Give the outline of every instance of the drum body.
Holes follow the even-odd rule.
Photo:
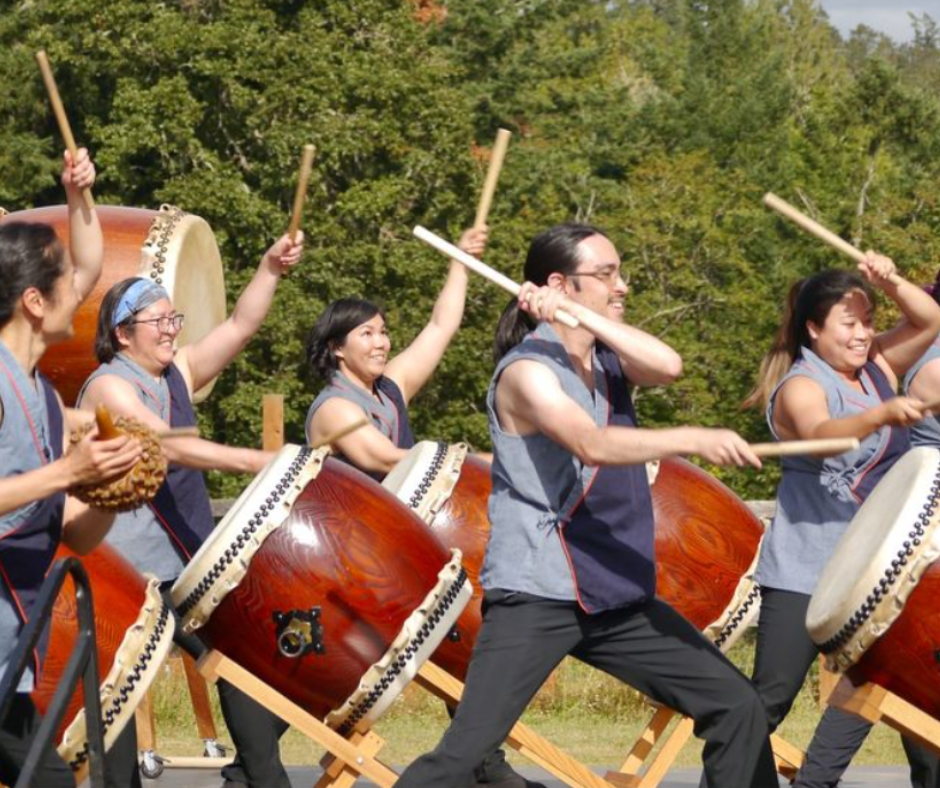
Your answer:
[[[657,593],[723,647],[730,647],[759,609],[759,588],[752,579],[763,531],[761,523],[738,497],[711,476],[682,459],[668,459],[661,462],[652,489],[656,531]],[[388,475],[382,484],[422,517],[445,545],[461,549],[465,567],[477,587],[473,608],[478,608],[482,595],[478,581],[489,533],[487,506],[491,486],[490,467],[483,461],[468,454],[466,444],[451,445],[420,442]],[[466,665],[451,670],[462,679]]]
[[[173,588],[173,600],[188,631],[198,631],[203,640],[342,733],[370,725],[392,701],[451,630],[472,592],[457,556],[442,546],[415,516],[367,476],[319,451],[288,445],[249,486],[184,571]]]
[[[940,555],[940,450],[922,447],[909,451],[889,471],[870,494],[839,541],[818,582],[807,613],[807,629],[826,657],[831,669],[844,670],[853,683],[875,682],[940,720],[940,618],[935,614],[940,586],[940,568],[935,561]]]
[[[210,227],[204,220],[170,206],[163,206],[159,211],[99,205],[96,209],[104,237],[104,260],[100,280],[74,316],[74,337],[48,349],[39,367],[52,381],[67,405],[73,405],[83,383],[98,365],[93,351],[99,310],[103,297],[114,284],[130,277],[141,276],[163,285],[171,295],[175,309],[187,317],[177,341],[179,347],[197,341],[226,318],[224,273],[220,254]],[[68,209],[65,205],[11,212],[0,220],[48,224],[53,227],[67,249],[69,241]],[[195,400],[201,402],[211,391],[214,380],[196,393]]]
[[[134,724],[134,712],[155,678],[172,644],[174,621],[169,609],[160,595],[156,578],[146,579],[117,552],[106,544],[102,544],[81,560],[90,581],[95,619],[96,644],[101,682],[101,701],[106,748],[110,747],[127,724]],[[68,577],[54,605],[49,644],[40,677],[32,696],[40,713],[45,714],[77,640],[78,613],[73,582]],[[76,773],[77,782],[81,782],[87,763],[87,741],[80,683],[70,700],[63,724],[58,733],[60,754]],[[76,555],[63,545],[56,554],[57,559]]]

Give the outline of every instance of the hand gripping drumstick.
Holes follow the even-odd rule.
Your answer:
[[[313,145],[304,145],[299,178],[293,205],[292,217],[288,232],[291,242],[294,242],[299,229],[310,176],[315,149]]]
[[[64,141],[74,164],[77,159],[77,147],[47,56],[44,50],[39,50],[35,56],[39,66],[46,89]],[[89,210],[94,209],[95,205],[90,189],[86,189],[81,192],[86,205]]]
[[[826,454],[830,455],[839,454],[859,449],[860,444],[859,440],[855,438],[837,438],[833,439],[803,440],[751,444],[750,448],[759,457],[793,456],[815,454]]]
[[[521,289],[519,285],[504,275],[450,243],[424,228],[417,225],[412,233],[418,238],[452,259],[504,289],[517,297]],[[560,310],[555,313],[558,321],[571,328],[577,328],[580,324],[576,318],[567,312]]]
[[[498,130],[489,165],[478,205],[473,228],[479,228],[486,224],[498,180],[511,136],[511,132],[502,128]]]
[[[764,204],[782,216],[792,221],[803,229],[848,257],[857,263],[863,262],[865,258],[864,253],[837,235],[806,215],[784,200],[771,193],[766,193],[763,199]],[[894,284],[898,284],[901,280],[896,273],[887,278]]]

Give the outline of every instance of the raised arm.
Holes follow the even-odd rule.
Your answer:
[[[89,295],[97,282],[101,272],[104,250],[103,237],[96,209],[89,209],[81,192],[94,184],[96,175],[94,166],[86,148],[77,150],[77,159],[73,162],[70,153],[65,151],[61,180],[66,192],[69,220],[69,250],[75,270],[75,285],[81,301]]]
[[[496,392],[496,407],[502,429],[513,434],[527,435],[539,432],[560,444],[589,466],[616,464],[638,464],[668,456],[696,454],[713,463],[760,466],[760,462],[743,439],[732,431],[689,427],[662,429],[648,429],[613,426],[599,428],[582,408],[564,393],[556,376],[542,364],[534,361],[520,360],[506,368],[500,378]]]
[[[333,450],[347,458],[352,464],[366,472],[384,474],[388,473],[409,452],[398,447],[377,429],[370,424],[348,434],[331,444]],[[331,398],[319,407],[307,427],[307,442],[312,445],[318,444],[328,437],[362,420],[365,412],[353,402],[339,398]]]
[[[161,441],[163,452],[169,462],[201,470],[215,470],[240,473],[258,473],[274,455],[255,449],[229,446],[196,437],[176,437]],[[129,381],[113,375],[101,375],[93,380],[86,389],[82,401],[82,409],[92,411],[100,404],[105,404],[113,415],[134,417],[156,431],[168,429],[168,425],[141,402]]]
[[[894,262],[869,250],[865,260],[859,264],[859,270],[872,284],[881,289],[896,303],[903,316],[901,322],[893,329],[878,335],[873,345],[871,356],[885,371],[894,385],[924,353],[940,332],[940,306],[926,292],[897,275]]]
[[[451,261],[446,281],[435,302],[429,322],[410,345],[388,363],[385,375],[395,381],[401,390],[406,404],[418,393],[436,369],[461,323],[465,305],[468,281],[468,275],[464,266]],[[476,257],[482,256],[488,237],[488,227],[466,230],[460,240],[458,247]]]
[[[220,373],[247,344],[260,327],[268,313],[281,277],[300,260],[303,249],[303,233],[299,232],[295,243],[286,234],[273,244],[263,256],[256,273],[239,298],[230,316],[222,323],[197,342],[181,349],[175,360],[192,392],[201,388]]]
[[[862,439],[884,426],[909,426],[922,419],[925,415],[918,401],[907,397],[895,397],[880,405],[860,413],[840,418],[831,418],[825,393],[819,384],[807,377],[798,376],[790,379],[782,386],[776,396],[774,412],[774,430],[778,438],[785,440],[808,440],[830,438],[855,438]]]

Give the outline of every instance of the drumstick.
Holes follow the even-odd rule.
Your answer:
[[[35,56],[39,66],[46,89],[64,141],[74,164],[77,159],[77,147],[47,56],[45,50],[39,50]],[[83,189],[82,193],[86,206],[90,210],[94,209],[95,205],[90,189]]]
[[[792,221],[800,227],[848,257],[857,263],[863,262],[865,258],[864,253],[837,235],[803,213],[789,203],[773,194],[768,192],[763,199],[764,204],[782,216]],[[901,280],[898,274],[893,274],[887,278],[894,284],[898,284]]]
[[[474,225],[475,230],[486,224],[492,201],[511,135],[509,131],[502,128],[498,130],[483,188],[478,205]]]
[[[420,226],[416,226],[413,232],[415,236],[444,254],[514,295],[518,296],[521,286],[489,266],[431,232]],[[576,328],[580,325],[578,320],[570,314],[562,310],[558,310],[555,317],[558,321],[571,328]]]
[[[835,455],[859,449],[860,443],[857,438],[833,438],[835,439],[801,440],[749,444],[752,451],[759,457],[794,456],[798,455],[819,454]]]
[[[295,195],[291,220],[288,233],[291,241],[293,243],[300,226],[305,199],[315,151],[315,146],[308,144],[303,149],[299,178]]]
[[[160,440],[179,437],[199,437],[200,433],[198,426],[190,426],[186,427],[179,427],[162,430],[156,432],[156,438]]]
[[[321,440],[311,445],[310,448],[315,450],[327,445],[330,445],[349,434],[369,424],[369,422],[365,417],[352,424],[340,429]]]

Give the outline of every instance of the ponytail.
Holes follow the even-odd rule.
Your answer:
[[[521,342],[526,335],[536,327],[535,321],[526,313],[519,309],[518,300],[513,298],[503,310],[498,323],[495,335],[493,353],[494,361],[497,365],[505,355],[514,347]]]

